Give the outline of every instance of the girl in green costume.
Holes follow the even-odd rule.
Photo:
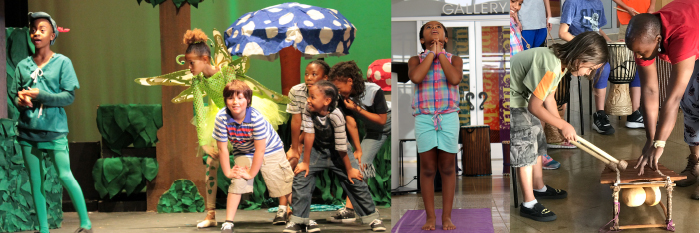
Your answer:
[[[266,88],[256,81],[244,75],[249,65],[246,57],[233,60],[228,52],[219,31],[214,30],[214,40],[212,41],[199,29],[186,31],[182,42],[188,46],[184,56],[185,62],[180,65],[187,65],[189,69],[151,78],[144,78],[136,79],[137,83],[148,86],[155,85],[168,85],[191,86],[172,100],[173,104],[194,101],[195,116],[192,122],[197,128],[200,150],[206,165],[206,206],[207,214],[205,219],[196,226],[202,228],[217,226],[215,215],[215,204],[217,184],[217,169],[219,165],[216,142],[211,135],[214,129],[215,117],[219,110],[226,107],[223,95],[223,90],[227,84],[233,80],[242,80],[253,90],[252,107],[262,113],[275,129],[288,120],[288,115],[285,111],[286,104],[290,102],[287,97]],[[288,206],[288,200],[280,197],[280,205]],[[205,42],[210,41],[214,52],[213,57],[210,48]]]
[[[42,188],[44,172],[43,168],[44,160],[49,156],[54,159],[54,164],[59,176],[61,184],[65,187],[69,194],[80,219],[80,226],[75,232],[82,233],[92,232],[82,191],[71,172],[67,138],[68,130],[66,114],[63,107],[71,104],[74,99],[74,90],[80,88],[71,60],[64,56],[50,51],[50,45],[53,45],[58,34],[56,23],[49,15],[43,12],[29,13],[31,39],[36,49],[35,53],[18,64],[16,75],[20,89],[15,100],[20,109],[20,115],[18,127],[20,133],[18,138],[29,174],[34,203],[39,222],[40,232],[48,233],[46,200]]]

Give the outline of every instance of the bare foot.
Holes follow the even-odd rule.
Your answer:
[[[421,229],[424,230],[435,230],[436,221],[435,217],[429,218],[431,217],[427,217],[426,222],[422,227]]]
[[[455,230],[456,228],[456,226],[452,223],[451,218],[452,217],[444,217],[443,216],[442,221],[443,230]]]

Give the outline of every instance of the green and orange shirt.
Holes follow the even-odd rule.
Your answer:
[[[511,58],[511,108],[527,108],[529,99],[534,96],[544,101],[549,95],[554,93],[566,70],[562,71],[562,67],[560,59],[556,57],[551,49],[543,47],[526,50],[518,53]]]

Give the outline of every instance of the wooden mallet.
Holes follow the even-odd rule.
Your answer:
[[[626,170],[628,164],[625,160],[620,161],[608,154],[589,142],[579,136],[576,136],[577,142],[571,141],[569,142],[604,162],[611,170],[615,170],[616,167],[621,171]]]

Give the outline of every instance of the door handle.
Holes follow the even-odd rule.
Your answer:
[[[480,92],[479,94],[479,98],[483,100],[479,107],[480,110],[484,110],[484,104],[487,100],[488,98],[488,94],[485,92]]]

